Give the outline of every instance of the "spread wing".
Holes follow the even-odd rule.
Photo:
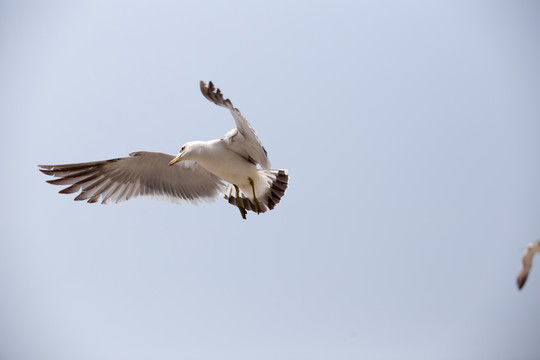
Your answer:
[[[202,80],[200,83],[201,92],[207,99],[215,104],[229,109],[235,120],[237,128],[228,133],[226,137],[229,140],[231,149],[247,159],[252,160],[264,169],[270,169],[270,162],[268,158],[267,153],[257,136],[255,131],[249,123],[243,116],[238,109],[234,107],[229,99],[224,99],[220,90],[215,88],[213,83],[210,81],[208,87]]]
[[[65,194],[81,192],[73,200],[86,200],[90,203],[94,203],[101,199],[103,204],[111,200],[117,202],[126,201],[133,197],[142,196],[152,196],[178,202],[197,203],[201,201],[214,201],[223,193],[225,185],[222,180],[192,161],[182,161],[172,168],[167,165],[175,156],[154,152],[134,152],[128,157],[85,163],[61,165],[38,165],[41,171],[47,175],[58,177],[58,179],[46,181],[52,184],[59,185],[70,185],[59,192]]]
[[[530,270],[532,266],[533,257],[536,252],[540,252],[540,241],[529,244],[527,247],[527,249],[523,255],[522,262],[522,269],[518,275],[517,279],[518,289],[522,289],[527,279]]]

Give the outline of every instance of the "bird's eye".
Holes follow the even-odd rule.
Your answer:
[[[185,145],[181,147],[180,152],[184,151],[185,149]]]

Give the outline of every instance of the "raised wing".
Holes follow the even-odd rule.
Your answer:
[[[522,289],[526,281],[532,266],[533,257],[536,252],[540,252],[540,241],[528,244],[527,249],[523,255],[522,262],[522,269],[518,275],[517,279],[518,289]]]
[[[231,142],[231,148],[243,156],[252,159],[264,169],[270,169],[270,162],[268,158],[267,153],[257,136],[255,131],[246,119],[242,115],[238,109],[234,107],[229,99],[224,99],[220,90],[215,88],[213,83],[210,81],[208,87],[202,80],[200,83],[201,92],[207,99],[215,104],[229,109],[236,122],[237,132],[233,131],[228,133],[227,136]]]
[[[102,205],[111,200],[117,202],[126,201],[133,197],[142,196],[152,196],[178,202],[197,203],[201,201],[214,201],[223,193],[225,184],[217,177],[192,161],[182,161],[172,168],[167,165],[175,156],[154,152],[134,152],[128,157],[85,163],[61,165],[38,165],[43,173],[60,178],[46,182],[57,185],[70,185],[59,192],[65,194],[81,192],[74,200],[86,200],[90,203],[94,203],[101,199]]]

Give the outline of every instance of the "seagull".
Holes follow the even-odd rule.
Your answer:
[[[270,160],[255,131],[238,109],[234,107],[229,99],[224,99],[220,90],[215,88],[212,82],[207,85],[201,80],[200,89],[205,98],[217,105],[229,109],[237,126],[220,139],[205,141],[191,141],[182,146],[177,156],[156,152],[141,151],[130,153],[128,157],[93,162],[59,165],[38,165],[40,172],[58,178],[47,182],[56,185],[70,185],[58,192],[64,194],[80,193],[73,200],[85,200],[89,203],[101,202],[105,204],[112,200],[117,203],[139,196],[146,196],[183,203],[197,203],[214,201],[221,196],[227,201],[238,208],[243,219],[246,219],[247,211],[263,213],[274,208],[284,195],[288,185],[288,172],[284,169],[271,169]]]
[[[526,251],[523,255],[522,262],[522,268],[517,278],[518,289],[522,289],[527,279],[530,270],[532,266],[532,261],[535,253],[540,253],[540,240],[535,242],[528,244]]]

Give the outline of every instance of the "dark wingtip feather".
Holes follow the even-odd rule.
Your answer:
[[[527,279],[527,276],[519,276],[517,280],[518,289],[521,290],[523,287]]]
[[[212,81],[210,81],[207,87],[204,81],[200,81],[200,88],[202,93],[205,98],[217,105],[238,111],[239,110],[234,108],[232,102],[228,99],[224,99],[220,89],[218,88],[216,89]]]
[[[81,187],[81,185],[79,184],[75,184],[59,191],[60,194],[71,194],[79,191]]]

